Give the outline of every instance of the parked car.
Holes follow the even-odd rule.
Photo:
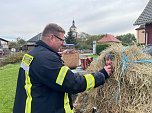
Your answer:
[[[145,47],[147,52],[152,56],[152,45],[148,45]]]

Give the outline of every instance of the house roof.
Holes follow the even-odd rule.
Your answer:
[[[10,42],[2,38],[0,38],[0,40],[7,42]]]
[[[104,36],[104,37],[97,41],[99,43],[112,42],[122,42],[113,36],[113,35],[108,34]]]
[[[28,42],[36,42],[41,39],[41,34],[43,33],[40,33],[38,34],[27,41]]]
[[[135,29],[136,30],[141,30],[145,29],[145,25],[140,25],[140,27]]]
[[[141,14],[138,18],[133,25],[140,25],[145,24],[152,23],[152,0],[150,0],[145,8]]]

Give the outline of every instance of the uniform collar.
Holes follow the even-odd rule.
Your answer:
[[[36,46],[42,46],[57,54],[59,57],[60,55],[50,47],[45,43],[42,41],[40,40],[36,42]]]

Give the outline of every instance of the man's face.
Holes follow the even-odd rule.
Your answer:
[[[106,60],[105,64],[106,63],[105,65],[112,65],[112,61],[114,58],[114,56],[110,54],[107,54],[105,57],[105,62]]]
[[[53,35],[54,39],[53,40],[53,48],[57,53],[61,47],[62,47],[65,40],[64,35],[64,33],[59,32],[58,35]]]

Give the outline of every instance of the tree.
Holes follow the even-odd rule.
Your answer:
[[[121,42],[122,40],[122,44],[125,45],[132,45],[135,41],[136,43],[136,39],[134,35],[135,34],[128,33],[128,34],[117,36],[117,37]]]
[[[97,41],[104,35],[90,35],[85,38],[86,40],[77,39],[77,41],[75,42],[79,43],[79,46],[76,48],[81,49],[92,49],[93,43],[93,41]]]
[[[26,45],[26,41],[20,37],[19,36],[16,40],[20,47],[24,45],[25,43]]]
[[[19,45],[15,42],[12,41],[8,43],[9,49],[14,48],[16,49],[19,48]]]
[[[10,49],[13,48],[15,48],[18,52],[20,49],[26,42],[25,40],[19,37],[18,37],[15,42],[11,41],[13,42],[9,42],[9,44],[8,44]]]
[[[88,36],[87,39],[86,43],[90,45],[92,45],[93,41],[97,41],[102,37],[105,35],[90,35],[92,36]]]
[[[76,39],[76,37],[73,37],[71,30],[70,32],[69,30],[68,35],[66,38],[66,43],[69,44],[77,44]]]

